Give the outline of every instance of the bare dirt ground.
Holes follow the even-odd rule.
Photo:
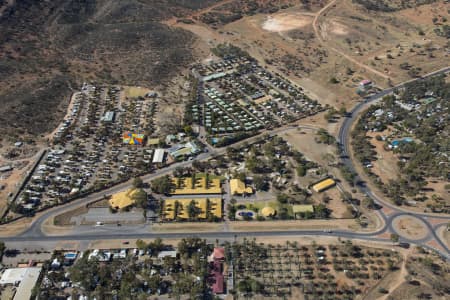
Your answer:
[[[315,229],[319,230],[324,229],[347,229],[356,222],[353,220],[340,220],[336,222],[331,223],[330,220],[303,220],[299,221],[288,220],[286,221],[265,221],[261,222],[251,221],[240,221],[230,222],[230,229],[236,231],[255,231],[278,230],[287,230],[310,229]]]
[[[0,237],[4,237],[13,236],[17,235],[24,231],[31,223],[33,219],[27,218],[23,218],[10,224],[2,225],[0,227]]]
[[[270,16],[269,15],[262,25],[262,28],[267,31],[280,33],[296,29],[302,28],[311,24],[313,19],[311,15],[306,14],[297,12],[298,13],[281,13]]]
[[[209,232],[222,231],[223,223],[215,223],[183,222],[178,223],[154,223],[151,228],[151,231],[156,233],[173,232]]]
[[[367,135],[372,138],[370,143],[376,147],[375,150],[377,153],[377,160],[372,163],[373,167],[372,171],[379,176],[384,183],[386,183],[390,180],[394,180],[398,178],[399,170],[397,166],[398,159],[392,151],[386,151],[383,146],[385,142],[383,141],[377,141],[375,138],[376,135],[383,135],[386,133],[369,132]]]
[[[332,199],[326,204],[327,208],[331,210],[332,211],[331,216],[333,218],[352,218],[352,214],[348,211],[347,206],[342,200],[340,191],[336,188],[332,188],[322,193],[314,195],[316,199],[316,203],[320,203],[325,194],[327,196]]]
[[[446,244],[446,246],[450,248],[450,233],[445,226],[443,226],[437,230],[437,234],[440,239]]]
[[[409,239],[413,240],[420,239],[426,237],[428,231],[426,226],[423,222],[416,218],[407,216],[397,217],[393,222],[393,226],[398,233],[402,236]]]
[[[378,292],[378,289],[383,288],[389,291],[395,290],[397,288],[405,282],[405,277],[408,273],[406,269],[406,264],[407,256],[403,253],[403,260],[399,270],[390,273],[384,278],[375,286],[371,288],[371,290],[364,299],[371,300],[375,300],[388,299],[389,294],[382,294]]]

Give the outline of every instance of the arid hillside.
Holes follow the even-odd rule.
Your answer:
[[[217,0],[129,0],[119,1],[97,0],[56,0],[48,1],[26,0],[9,1],[1,0],[0,5],[0,100],[0,115],[1,131],[13,140],[18,136],[28,133],[38,135],[53,129],[64,113],[72,89],[84,81],[100,81],[110,83],[149,85],[161,82],[191,61],[193,56],[192,45],[196,37],[191,33],[181,29],[170,28],[157,22],[173,16],[181,17],[205,6],[213,4]]]

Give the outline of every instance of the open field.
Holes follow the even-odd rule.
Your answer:
[[[143,97],[151,91],[150,89],[141,87],[133,86],[128,86],[124,87],[124,92],[126,97],[131,98]]]

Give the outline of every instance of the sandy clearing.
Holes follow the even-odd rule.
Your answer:
[[[406,238],[413,240],[425,238],[427,235],[428,231],[424,223],[418,219],[413,217],[405,216],[407,217],[399,217],[394,219],[392,224],[398,234]]]
[[[436,233],[437,233],[438,236],[445,245],[450,248],[450,231],[448,231],[446,226],[443,226],[438,229]]]
[[[262,25],[262,28],[267,31],[274,32],[278,33],[288,31],[305,27],[311,24],[313,19],[311,16],[306,15],[299,13],[283,13],[271,16],[268,16]]]
[[[19,234],[29,227],[31,223],[32,219],[30,218],[23,218],[9,224],[3,225],[0,226],[0,237],[4,237],[15,236]]]
[[[345,25],[333,20],[333,21],[330,22],[330,31],[332,34],[339,35],[347,35],[349,32],[350,31],[348,27]]]
[[[413,8],[403,10],[397,13],[399,16],[407,19],[415,24],[422,25],[431,25],[433,17],[440,15],[444,12],[448,10],[448,5],[441,3],[434,3],[430,4],[423,5]]]

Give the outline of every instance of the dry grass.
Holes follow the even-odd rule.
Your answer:
[[[223,224],[219,223],[185,222],[178,223],[155,223],[152,227],[152,232],[162,233],[167,232],[181,232],[185,233],[194,232],[192,233],[199,232],[212,232],[221,231]]]
[[[88,208],[86,206],[82,206],[75,209],[71,210],[59,215],[55,216],[53,220],[53,225],[58,226],[68,226],[75,225],[75,223],[71,221],[71,218],[85,214],[88,212]]]
[[[148,93],[152,91],[150,89],[136,86],[127,86],[125,87],[124,88],[125,96],[129,98],[145,97],[144,96]]]
[[[282,221],[240,221],[230,222],[230,230],[239,231],[260,231],[283,230],[304,230],[309,229],[313,230],[332,229],[347,229],[356,222],[353,220],[341,220],[334,222],[331,224],[330,220],[286,220]]]

